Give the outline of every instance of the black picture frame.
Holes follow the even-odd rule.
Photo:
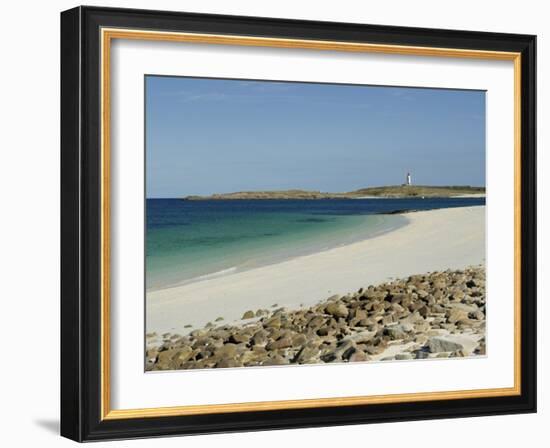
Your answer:
[[[536,36],[526,35],[293,20],[92,7],[78,7],[61,13],[61,422],[61,435],[79,441],[307,427],[536,412],[536,147]],[[298,39],[512,52],[521,53],[521,317],[521,394],[511,396],[312,408],[119,419],[101,419],[101,255],[100,251],[101,219],[100,100],[101,96],[100,31],[102,27]]]

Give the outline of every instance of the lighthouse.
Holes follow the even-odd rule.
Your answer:
[[[412,183],[411,176],[410,172],[407,172],[405,185],[408,186],[410,186]]]

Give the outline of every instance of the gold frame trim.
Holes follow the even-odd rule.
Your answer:
[[[101,340],[101,398],[101,420],[110,420],[241,412],[311,408],[440,400],[513,396],[521,394],[521,185],[521,53],[462,49],[345,42],[204,34],[148,31],[129,29],[101,28],[101,212]],[[452,57],[476,59],[506,60],[514,62],[514,163],[515,177],[514,190],[514,277],[515,281],[514,302],[514,387],[504,388],[366,396],[254,402],[115,410],[110,408],[110,383],[110,186],[110,51],[112,39],[123,39],[211,44],[304,49],[327,51],[359,52],[440,57]]]

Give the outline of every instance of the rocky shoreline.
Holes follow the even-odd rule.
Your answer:
[[[235,325],[209,323],[205,328],[193,330],[186,336],[168,333],[147,335],[146,371],[326,363],[339,362],[355,362],[474,356],[485,354],[485,267],[478,266],[465,269],[415,275],[374,286],[369,286],[344,296],[333,296],[312,307],[293,310],[282,308],[248,310],[243,314],[242,321]]]

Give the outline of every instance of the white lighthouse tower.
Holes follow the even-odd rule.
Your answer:
[[[405,185],[408,186],[412,185],[411,175],[410,172],[407,172]]]

